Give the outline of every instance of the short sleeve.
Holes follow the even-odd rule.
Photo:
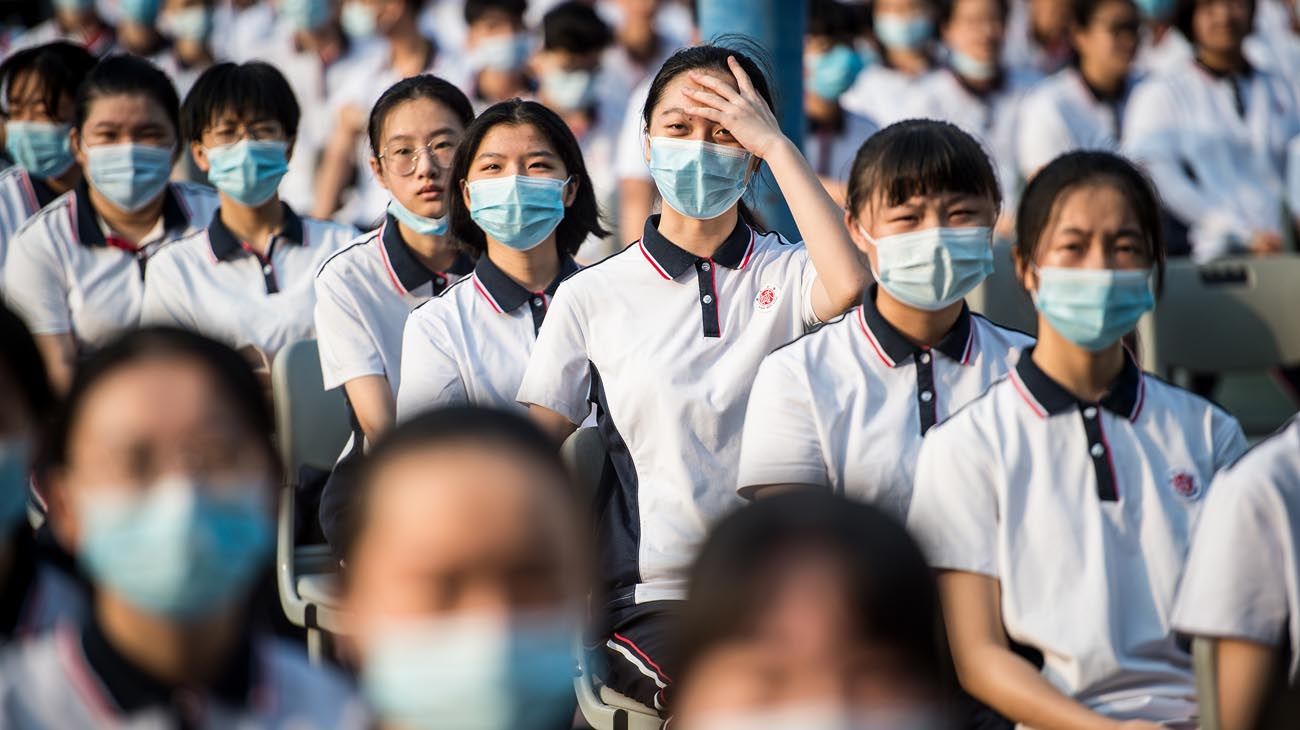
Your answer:
[[[1215,407],[1214,412],[1214,467],[1216,474],[1235,463],[1248,449],[1248,444],[1243,431],[1237,419]]]
[[[328,390],[340,387],[350,380],[369,375],[387,375],[378,345],[361,312],[353,295],[329,269],[321,272],[314,283],[316,298],[314,309],[314,321],[320,356],[324,387]]]
[[[798,353],[788,348],[770,354],[760,366],[749,397],[743,432],[737,491],[746,498],[755,486],[798,484],[826,487],[829,483],[808,383],[808,374]]]
[[[559,413],[575,425],[581,425],[590,413],[591,371],[584,319],[575,290],[581,279],[571,280],[559,288],[540,330],[517,397],[518,401],[525,405],[537,405]]]
[[[457,360],[452,354],[450,337],[444,324],[432,315],[428,307],[449,304],[446,300],[432,300],[408,317],[404,330],[400,382],[396,403],[398,423],[434,407],[468,403],[469,397]]]
[[[930,430],[923,442],[918,457],[913,493],[907,521],[908,527],[920,543],[932,568],[962,571],[998,578],[997,555],[998,513],[995,475],[989,455],[998,451],[976,433],[968,410]]]
[[[813,292],[818,279],[818,274],[806,249],[801,244],[800,259],[800,297],[801,307],[800,316],[805,332],[810,331],[822,323],[815,310],[813,299]]]
[[[69,300],[69,289],[64,267],[57,257],[56,246],[47,240],[48,231],[36,221],[21,230],[11,242],[4,266],[4,289],[6,300],[26,323],[30,331],[35,335],[69,333],[73,331]]]

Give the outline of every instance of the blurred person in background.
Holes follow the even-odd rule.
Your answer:
[[[877,0],[873,5],[871,31],[881,50],[877,62],[870,64],[858,76],[855,84],[845,93],[842,102],[845,107],[872,120],[883,127],[900,119],[902,102],[907,98],[914,84],[936,66],[936,8],[933,0]]]
[[[54,15],[17,37],[8,51],[12,52],[24,48],[62,40],[82,46],[93,55],[99,57],[105,55],[115,48],[116,36],[114,29],[98,12],[95,0],[52,0]]]
[[[9,242],[24,223],[40,209],[81,182],[82,173],[71,148],[70,135],[77,89],[97,60],[83,48],[64,40],[17,51],[0,63],[0,87],[4,92],[4,146],[14,165],[0,172],[0,291],[3,287],[3,269]]]
[[[200,75],[215,64],[218,59],[212,47],[215,13],[214,0],[164,0],[157,24],[161,32],[171,43],[169,48],[154,59],[157,64],[173,81],[181,98],[185,98]]]
[[[116,28],[117,50],[153,60],[166,50],[167,40],[161,35],[157,21],[159,16],[162,0],[119,0],[117,5]]]
[[[85,174],[81,182],[36,213],[11,241],[5,265],[5,297],[34,333],[56,392],[67,389],[76,360],[122,331],[138,325],[148,259],[167,244],[202,229],[210,220],[219,200],[212,188],[168,181],[179,152],[179,105],[173,85],[163,72],[147,61],[133,56],[116,54],[93,67],[77,92],[70,141],[75,159]]]
[[[272,440],[272,418],[256,378],[237,352],[198,335],[170,329],[141,329],[109,344],[82,367],[52,430],[47,471],[51,524],[61,543],[70,547],[93,584],[93,608],[82,622],[62,624],[40,638],[23,643],[0,659],[0,722],[7,727],[54,728],[117,726],[158,727],[361,728],[362,712],[341,680],[308,664],[300,649],[279,642],[253,620],[252,587],[270,569],[274,538],[274,489],[280,474]]]
[[[464,17],[467,27],[465,38],[466,91],[479,112],[490,105],[518,97],[529,98],[536,93],[536,81],[529,73],[527,62],[533,51],[533,41],[525,24],[526,0],[465,0]]]
[[[275,13],[277,0],[216,0],[213,41],[215,54],[220,59],[246,59],[263,49],[270,38],[275,26]]]
[[[1061,70],[1071,59],[1070,31],[1072,14],[1072,0],[1013,0],[1007,23],[1007,37],[1003,52],[1003,60],[1007,67],[1024,69],[1034,74],[1049,75]]]
[[[743,508],[718,523],[704,544],[691,571],[689,593],[676,634],[680,663],[672,726],[693,730],[795,730],[831,728],[904,728],[920,730],[945,728],[945,691],[950,685],[951,665],[943,642],[937,590],[921,553],[902,526],[877,509],[823,493],[783,494]]]
[[[663,61],[689,39],[672,34],[659,19],[667,3],[663,0],[611,0],[596,3],[597,9],[605,11],[606,18],[614,28],[614,43],[604,53],[600,63],[602,86],[606,89],[603,93],[615,107],[607,112],[616,115],[621,121],[628,93],[662,65]]]
[[[475,727],[484,730],[569,730],[574,719],[574,649],[585,621],[591,559],[577,494],[549,439],[519,415],[477,408],[461,407],[432,411],[394,428],[367,458],[350,519],[343,576],[349,641],[355,642],[361,660],[360,685],[383,729]]]
[[[1128,97],[1137,80],[1133,67],[1139,40],[1140,14],[1132,0],[1073,0],[1070,41],[1076,55],[1068,67],[1036,85],[1026,96],[1021,111],[1018,157],[1019,172],[1026,180],[1052,160],[1064,153],[1080,149],[1114,150],[1118,148]]]

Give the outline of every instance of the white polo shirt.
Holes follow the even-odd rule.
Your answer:
[[[1141,372],[1131,358],[1105,397],[1097,404],[1081,402],[1040,371],[1027,348],[1008,377],[930,432],[921,447],[908,523],[935,568],[976,573],[999,580],[1003,621],[1009,638],[1043,653],[1042,676],[1063,693],[1107,717],[1162,722],[1194,720],[1197,710],[1190,656],[1179,646],[1170,623],[1175,595],[1205,491],[1216,473],[1243,453],[1246,442],[1236,419],[1207,401]]]
[[[903,119],[904,105],[900,102],[910,94],[917,82],[926,77],[926,74],[911,76],[891,67],[882,62],[871,65],[860,73],[852,86],[840,99],[844,107],[868,118],[883,127]]]
[[[803,143],[803,152],[816,173],[820,177],[848,183],[852,165],[862,144],[880,128],[871,119],[844,108],[841,123],[838,128],[811,128],[807,130]]]
[[[140,247],[107,234],[102,220],[92,207],[85,181],[32,216],[10,243],[4,270],[6,300],[24,319],[34,334],[71,333],[81,347],[101,345],[122,330],[136,326],[140,319],[146,262],[165,245],[203,230],[219,204],[213,188],[186,183],[171,183],[166,190],[161,218],[155,233],[147,237]]]
[[[1126,101],[1136,79],[1131,79],[1117,98],[1106,98],[1088,85],[1076,67],[1070,66],[1037,84],[1026,94],[1022,106],[1018,139],[1018,162],[1020,173],[1026,180],[1061,154],[1077,150],[1116,151],[1119,145],[1122,117]]]
[[[1173,624],[1181,634],[1242,639],[1289,651],[1291,681],[1300,676],[1300,526],[1300,418],[1293,418],[1287,426],[1255,447],[1229,469],[1219,475],[1198,528],[1173,615]]]
[[[313,310],[315,303],[314,279],[322,264],[357,234],[352,227],[299,216],[282,203],[285,215],[282,230],[272,239],[265,257],[237,238],[215,212],[207,229],[178,241],[154,257],[145,285],[142,320],[148,323],[176,325],[197,331],[238,348],[253,345],[272,359],[278,350],[295,341],[314,337]]]
[[[398,393],[397,405],[399,421],[435,407],[458,404],[472,404],[512,410],[523,407],[515,400],[540,329],[560,283],[580,269],[573,259],[566,256],[556,277],[543,291],[531,292],[508,277],[486,255],[478,260],[473,274],[415,310],[407,320],[402,349],[403,366],[407,374]]]
[[[811,302],[816,273],[802,244],[793,244],[775,233],[759,233],[740,223],[710,259],[697,258],[657,232],[658,216],[650,217],[639,242],[571,277],[558,292],[539,336],[517,400],[551,409],[578,425],[596,404],[596,418],[615,469],[601,491],[607,501],[596,509],[603,516],[598,531],[607,596],[614,607],[684,597],[686,570],[712,522],[743,503],[734,491],[746,401],[757,370],[764,356],[818,323]]]
[[[885,320],[875,305],[876,285],[867,291],[861,307],[769,355],[760,368],[748,403],[737,485],[742,496],[749,496],[750,488],[766,485],[802,484],[828,488],[837,494],[867,501],[904,521],[911,496],[917,452],[926,433],[999,380],[1013,367],[1021,349],[1032,343],[1030,336],[997,326],[964,306],[955,325],[933,348],[916,346]]]
[[[58,195],[41,178],[34,178],[23,168],[17,165],[13,165],[0,172],[0,291],[3,290],[3,269],[9,242],[26,221],[43,207],[53,201]]]

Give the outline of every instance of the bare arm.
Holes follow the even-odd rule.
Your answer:
[[[396,405],[387,379],[381,375],[366,375],[347,381],[344,385],[348,400],[365,436],[367,443],[373,443],[394,424],[396,412]]]
[[[1221,730],[1248,730],[1254,728],[1274,679],[1278,656],[1275,648],[1249,641],[1225,638],[1216,640],[1218,658],[1216,683],[1218,688]]]
[[[50,382],[56,393],[65,394],[70,386],[75,368],[76,348],[75,341],[71,333],[64,332],[53,334],[38,334],[33,337],[44,362]]]
[[[577,430],[578,425],[571,422],[568,418],[553,410],[533,404],[530,408],[530,415],[542,430],[554,439],[557,444],[561,444],[573,433]]]

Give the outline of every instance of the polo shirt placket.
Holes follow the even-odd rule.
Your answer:
[[[737,226],[711,257],[697,257],[672,243],[657,230],[659,216],[652,216],[645,226],[642,239],[637,243],[649,263],[665,280],[676,280],[689,269],[694,268],[700,296],[700,305],[703,336],[710,338],[720,338],[722,334],[717,269],[719,265],[738,271],[746,266],[753,252],[755,232],[747,226]]]

